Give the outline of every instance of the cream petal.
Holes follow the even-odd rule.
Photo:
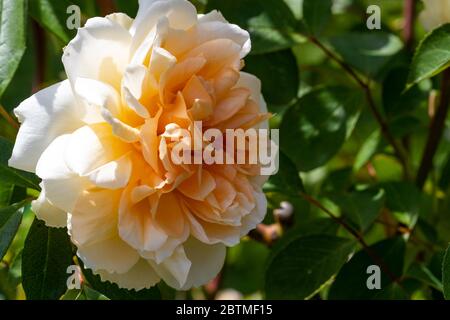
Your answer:
[[[128,30],[131,26],[133,22],[134,19],[131,18],[127,15],[123,13],[113,13],[106,16],[104,17],[118,24],[124,28]]]
[[[125,212],[120,217],[119,230],[121,238],[123,239],[137,250],[153,252],[162,247],[168,238],[167,234],[153,223],[152,222],[150,217],[146,219],[141,216],[141,219],[135,216],[133,217],[129,212]],[[144,212],[141,214],[151,216],[149,210],[148,212]]]
[[[267,105],[264,98],[261,93],[261,81],[255,76],[251,74],[244,72],[240,72],[240,77],[235,87],[244,87],[249,89],[251,93],[250,98],[257,103],[258,103],[259,107],[261,113],[268,113]],[[268,120],[259,123],[257,127],[261,129],[269,129],[269,124]]]
[[[76,102],[69,82],[65,80],[40,91],[34,95],[22,102],[14,111],[19,120],[22,124],[18,133],[9,165],[16,168],[33,172],[36,170],[36,165],[42,153],[56,137],[73,131],[82,126],[84,122],[80,121],[82,109]]]
[[[79,197],[69,217],[69,230],[73,242],[78,246],[88,246],[97,242],[106,240],[112,238],[117,237],[117,223],[118,219],[117,214],[118,207],[121,194],[121,190],[111,190],[95,188],[93,189],[84,191]]]
[[[97,189],[93,191],[85,192],[78,202],[73,212],[70,216],[69,230],[73,240],[78,248],[78,254],[88,268],[101,272],[116,274],[115,277],[104,279],[109,280],[118,279],[120,286],[121,281],[118,277],[125,280],[133,272],[134,266],[140,259],[136,250],[131,247],[118,237],[117,230],[117,211],[121,193],[120,189],[116,191]],[[145,284],[146,287],[152,285],[159,280],[152,276],[154,282]],[[133,286],[138,287],[136,277]],[[143,270],[147,269],[141,265],[138,269]],[[150,275],[140,275],[145,278]],[[142,281],[140,285],[144,285]]]
[[[127,244],[117,236],[113,236],[113,237],[85,245],[78,246],[77,254],[82,260],[85,266],[95,271],[98,270],[104,270],[110,273],[124,273],[131,269],[136,264],[140,258],[138,252]]]
[[[229,91],[228,95],[221,101],[216,105],[213,114],[210,119],[206,122],[208,126],[213,126],[219,123],[219,122],[223,122],[231,118],[241,109],[245,106],[249,97],[250,93],[247,88],[239,87],[241,88],[235,88]]]
[[[52,227],[66,227],[67,223],[67,213],[64,211],[54,206],[46,197],[45,192],[43,188],[39,196],[36,200],[32,201],[31,206],[33,211],[38,219],[43,220],[47,226]],[[41,182],[41,188],[44,186]]]
[[[260,190],[255,190],[254,195],[255,202],[256,206],[251,212],[242,219],[241,236],[245,236],[251,230],[255,228],[258,224],[262,222],[267,212],[267,200],[264,193]]]
[[[199,15],[198,19],[199,23],[205,22],[209,22],[216,21],[227,23],[228,22],[224,17],[221,12],[220,12],[216,10],[213,10],[206,14]]]
[[[103,81],[113,86],[116,90],[120,89],[121,78],[128,63],[131,40],[131,36],[127,29],[112,19],[95,17],[88,20],[83,28],[79,28],[76,36],[67,46],[64,51],[62,59],[67,75],[71,83],[75,84],[76,79],[80,77]]]
[[[180,290],[187,290],[193,287],[198,287],[205,284],[216,276],[222,268],[225,260],[226,253],[226,249],[223,244],[207,245],[191,237],[184,245],[184,249],[188,258],[192,263],[186,282]]]
[[[227,23],[220,14],[215,14],[212,12],[211,14],[205,15],[199,18],[197,25],[187,30],[179,30],[169,29],[169,30],[164,42],[164,47],[168,49],[173,55],[178,56],[183,55],[188,51],[211,40],[218,39],[227,39],[233,41],[241,48],[239,58],[243,58],[250,52],[251,46],[249,33],[236,25]]]
[[[191,261],[187,257],[183,246],[178,246],[175,250],[171,256],[165,259],[159,264],[150,260],[149,261],[153,268],[160,277],[168,284],[172,287],[179,289],[185,285],[189,272],[192,267]]]
[[[107,84],[100,81],[84,78],[78,78],[75,83],[75,91],[76,93],[84,103],[86,110],[83,120],[88,123],[99,123],[106,122],[111,125],[114,134],[124,141],[129,143],[138,141],[139,135],[139,130],[132,127],[123,122],[119,118],[123,112],[118,92],[114,88]]]
[[[45,190],[47,199],[55,206],[66,212],[70,212],[75,204],[79,196],[84,189],[90,185],[89,180],[79,176],[70,169],[65,162],[64,155],[69,140],[72,135],[62,135],[54,140],[43,153],[38,162],[36,168],[36,173],[42,180],[42,185]]]
[[[93,273],[99,274],[103,281],[109,281],[117,284],[121,288],[138,290],[147,289],[157,284],[161,280],[157,274],[147,261],[143,259],[139,259],[138,261],[131,269],[124,273],[111,273],[104,270],[98,270]]]
[[[237,88],[241,87],[248,88],[250,91],[250,98],[257,102],[259,101],[261,94],[261,81],[255,76],[251,74],[244,72],[240,72],[239,74],[240,76],[238,81],[236,84]]]
[[[166,50],[157,46],[156,48],[153,48],[152,54],[150,59],[149,72],[158,80],[160,79],[161,75],[174,65],[177,61],[176,57]]]
[[[99,187],[110,189],[115,189],[124,188],[127,184],[131,175],[132,163],[129,155],[127,154],[116,160],[110,162],[93,171],[93,172],[89,174],[89,180],[95,185]]]
[[[197,14],[196,9],[189,1],[181,0],[167,0],[165,1],[157,1],[143,5],[143,2],[141,1],[138,13],[130,29],[130,32],[133,36],[133,43],[132,48],[133,52],[157,24],[158,20],[162,17],[166,17],[168,19],[170,27],[176,29],[187,29],[197,22]]]
[[[215,179],[207,170],[203,169],[200,176],[196,174],[183,181],[178,187],[177,189],[186,196],[193,199],[201,201],[205,199],[216,187]]]
[[[179,61],[195,57],[202,57],[206,60],[206,64],[198,74],[207,79],[213,78],[215,76],[225,68],[232,67],[237,70],[240,68],[240,62],[241,64],[240,55],[241,47],[233,41],[228,39],[213,39],[202,44],[194,48],[185,54]]]
[[[435,28],[443,24],[450,22],[450,0],[423,0],[425,5],[425,9],[420,13],[419,19],[427,31],[430,31]]]
[[[183,228],[180,234],[175,237],[169,234],[153,217],[151,206],[153,205],[148,201],[151,197],[134,204],[129,202],[133,200],[133,193],[127,190],[122,197],[119,213],[119,230],[121,238],[138,250],[142,258],[154,260],[157,263],[159,263],[172,255],[175,249],[189,237],[189,227],[187,223],[175,221]],[[158,208],[159,204],[155,202],[154,206]],[[171,219],[163,216],[161,219]],[[164,214],[170,214],[170,212],[165,211]]]
[[[81,176],[87,176],[96,169],[108,163],[121,157],[130,151],[131,146],[123,142],[113,135],[111,127],[108,124],[104,123],[89,126],[85,126],[75,131],[70,137],[67,142],[67,146],[64,157],[68,167]]]
[[[238,26],[234,24],[226,23],[222,21],[203,21],[198,25],[198,33],[200,37],[197,41],[200,43],[203,43],[213,39],[229,39],[233,41],[241,47],[239,58],[243,59],[251,50],[251,45],[250,36],[247,31],[242,29]]]
[[[139,100],[143,97],[145,91],[150,89],[151,85],[147,68],[141,65],[129,65],[126,70],[122,82],[122,89],[124,98],[129,108],[135,111],[140,117],[145,118],[149,118],[150,116],[148,110],[144,107]],[[154,86],[156,92],[156,84],[152,85]]]
[[[209,244],[216,244],[221,243],[227,246],[233,246],[238,244],[240,240],[241,236],[240,228],[238,227],[227,225],[222,225],[215,223],[210,223],[196,217],[195,217],[188,213],[186,216],[189,222],[192,236],[204,243]]]
[[[183,235],[179,238],[168,238],[164,245],[162,246],[157,250],[153,252],[152,253],[152,258],[156,263],[160,263],[167,258],[171,256],[175,249],[189,237],[189,227],[186,225]],[[146,252],[147,255],[150,252]]]
[[[183,237],[186,226],[185,215],[186,211],[181,202],[178,196],[173,192],[163,193],[159,199],[158,206],[154,218],[159,227],[168,235],[175,238],[179,238]]]
[[[139,101],[136,97],[136,96],[132,94],[128,88],[124,86],[122,90],[123,90],[123,96],[125,101],[130,109],[131,109],[142,118],[149,118],[150,116],[149,112],[148,111]]]
[[[109,110],[112,115],[117,116],[119,112],[119,108],[120,99],[119,95],[115,89],[109,85],[103,82],[82,77],[75,79],[74,90],[78,97],[82,100],[85,107],[85,113],[83,117],[84,122],[89,123],[98,123],[105,122],[105,120],[102,116],[102,110],[105,109]]]

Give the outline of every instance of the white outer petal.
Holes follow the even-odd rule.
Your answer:
[[[446,23],[450,23],[450,0],[423,0],[425,5],[425,9],[420,13],[419,19],[426,30],[429,31],[441,25]]]
[[[40,91],[21,103],[14,111],[19,120],[22,124],[20,128],[9,164],[12,167],[32,172],[35,172],[37,163],[41,155],[54,139],[63,134],[70,133],[83,125],[81,118],[82,109],[76,102],[69,82],[65,80]]]
[[[82,260],[87,268],[94,270],[104,270],[110,273],[124,273],[130,270],[138,261],[140,259],[137,251],[132,248],[117,236],[90,244],[78,246],[77,254]]]
[[[176,282],[169,278],[162,278],[171,286],[180,290],[187,290],[193,287],[198,287],[205,284],[216,276],[223,266],[226,254],[226,249],[223,244],[207,245],[193,238],[189,238],[184,244],[184,250],[188,259],[190,260],[191,264],[186,281],[183,286],[179,287]]]
[[[106,122],[110,124],[116,136],[126,142],[136,142],[139,138],[139,130],[128,125],[121,121],[117,118],[121,110],[121,106],[120,97],[117,91],[111,86],[101,81],[84,78],[77,78],[75,82],[74,89],[77,95],[81,100],[85,106],[86,111],[83,118],[86,123],[99,123]]]
[[[62,59],[69,80],[74,85],[77,78],[81,77],[104,81],[116,88],[120,90],[120,81],[129,60],[129,50],[131,42],[131,36],[126,28],[111,19],[95,17],[88,20],[83,28],[79,28],[76,37],[70,41],[64,51]]]
[[[90,184],[86,178],[81,177],[68,168],[64,159],[64,155],[67,145],[67,143],[71,135],[68,134],[60,136],[54,140],[44,152],[40,158],[36,167],[36,173],[42,180],[42,185],[48,200],[55,206],[66,212],[70,212],[73,208],[81,192],[87,188]]]
[[[261,92],[261,81],[255,76],[251,74],[244,72],[240,72],[240,77],[235,87],[245,87],[250,89],[251,93],[250,97],[253,101],[257,102],[260,107],[260,113],[268,113],[267,105]],[[257,126],[258,128],[263,129],[269,129],[269,123],[267,119]]]
[[[47,226],[52,227],[66,227],[67,223],[67,213],[64,211],[54,206],[46,197],[45,193],[45,189],[43,189],[43,184],[41,183],[42,190],[38,198],[31,203],[32,209],[38,219],[43,220]]]
[[[129,154],[127,154],[116,160],[110,162],[100,167],[89,174],[89,180],[96,186],[108,189],[115,189],[124,188],[127,184],[131,175],[132,167],[132,163]]]
[[[241,229],[241,237],[247,235],[248,232],[256,227],[260,223],[262,222],[267,212],[267,200],[265,194],[260,190],[256,190],[254,193],[255,202],[256,206],[249,214],[243,217]]]
[[[196,9],[189,1],[181,0],[166,0],[164,1],[156,1],[148,5],[142,6],[143,2],[140,2],[141,5],[137,15],[130,29],[130,32],[133,37],[133,42],[131,48],[131,52],[134,53],[143,42],[148,35],[151,34],[152,29],[155,28],[160,19],[164,17],[167,18],[170,28],[186,30],[197,22],[197,14]]]
[[[171,286],[177,289],[182,288],[186,283],[189,272],[192,267],[191,261],[187,257],[183,246],[178,246],[175,250],[171,256],[167,258],[159,264],[149,259],[149,262],[153,268],[162,279]]]
[[[160,281],[159,277],[153,269],[144,259],[140,259],[130,270],[125,273],[110,273],[104,270],[98,270],[93,273],[99,274],[103,281],[109,281],[117,284],[120,288],[139,290],[152,287]]]

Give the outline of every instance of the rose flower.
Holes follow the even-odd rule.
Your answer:
[[[151,287],[162,279],[170,286],[183,290],[204,284],[219,272],[224,262],[226,246],[233,246],[265,217],[267,200],[261,189],[266,177],[260,175],[259,165],[217,164],[175,164],[170,157],[173,139],[181,129],[195,131],[194,121],[202,121],[203,129],[216,128],[220,130],[256,128],[266,124],[268,116],[259,81],[255,76],[242,72],[243,58],[251,51],[249,34],[237,26],[227,22],[218,11],[199,16],[194,6],[186,0],[141,0],[135,20],[122,13],[89,19],[64,50],[62,59],[68,79],[44,89],[22,102],[14,111],[21,124],[9,165],[35,173],[42,179],[40,197],[31,204],[37,217],[53,227],[66,227],[84,265],[105,280],[117,283],[120,287],[137,290]]]
[[[422,24],[427,31],[430,31],[435,28],[441,25],[446,23],[450,23],[450,0],[423,0],[425,7],[425,9],[421,12],[420,16],[420,20]]]

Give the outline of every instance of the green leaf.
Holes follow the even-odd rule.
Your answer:
[[[33,174],[12,168],[8,166],[8,161],[11,155],[13,147],[13,144],[4,138],[0,137],[0,175],[2,178],[2,182],[5,182],[27,188],[31,188],[39,191],[39,179]]]
[[[258,55],[250,55],[245,58],[245,71],[255,75],[261,80],[262,86],[262,92],[265,99],[269,106],[269,111],[272,105],[279,106],[287,105],[297,98],[297,95],[299,87],[299,77],[298,68],[295,57],[291,50],[284,50],[271,53]]]
[[[309,32],[313,35],[319,35],[322,31],[331,18],[332,0],[303,0],[303,19]]]
[[[403,66],[394,69],[389,72],[383,82],[382,94],[383,108],[388,118],[392,118],[411,113],[416,109],[427,102],[429,93],[431,89],[431,83],[427,82],[423,82],[420,86],[415,87],[408,91],[404,92],[403,91],[406,85],[409,69]]]
[[[109,300],[108,298],[100,293],[93,289],[88,287],[89,286],[84,286],[83,289],[84,294],[87,300]]]
[[[442,280],[444,296],[447,300],[450,300],[450,255],[449,251],[450,246],[446,249],[445,254],[442,263]]]
[[[0,208],[8,205],[10,202],[13,194],[14,186],[8,183],[0,183]]]
[[[60,299],[61,300],[86,300],[85,294],[84,294],[83,290],[79,289],[68,289]]]
[[[71,4],[71,2],[64,0],[53,1],[49,0],[33,0],[29,2],[29,12],[32,17],[42,26],[47,30],[55,35],[64,43],[68,43],[73,35],[66,26],[66,20],[68,17],[66,10]]]
[[[300,171],[308,171],[321,166],[333,157],[340,149],[342,145],[351,133],[354,127],[362,101],[362,97],[360,92],[353,92],[346,88],[334,87],[315,90],[305,95],[295,104],[288,109],[283,117],[280,127],[280,148],[296,165]]]
[[[225,288],[232,288],[237,290],[245,295],[255,293],[263,287],[264,281],[264,267],[270,251],[267,247],[260,243],[253,241],[243,241],[238,245],[228,250],[226,262],[223,271],[223,276],[221,286]]]
[[[149,289],[143,289],[138,291],[119,288],[117,284],[106,281],[102,281],[99,275],[93,273],[92,270],[85,268],[82,263],[80,263],[83,271],[83,274],[91,287],[95,290],[104,295],[108,298],[112,300],[158,300],[162,298],[160,292],[156,286]]]
[[[321,236],[324,235],[336,236],[340,225],[334,220],[330,218],[320,218],[314,217],[314,218],[305,220],[300,222],[297,226],[287,230],[279,240],[277,240],[272,248],[272,252],[277,252],[284,247],[297,238],[315,235]]]
[[[355,172],[359,171],[380,149],[386,145],[382,139],[381,134],[379,130],[377,130],[370,134],[367,139],[366,139],[356,155],[354,163],[353,168]]]
[[[236,24],[249,31],[252,41],[252,53],[255,54],[271,52],[289,48],[298,41],[295,36],[297,22],[291,11],[285,2],[278,0],[229,0],[225,1],[221,0],[209,0],[205,12],[208,12],[214,9],[221,11],[225,18],[229,21]]]
[[[266,272],[266,282],[265,286],[267,299],[304,299],[310,297],[328,281],[334,274],[338,272],[347,259],[353,248],[353,241],[343,238],[327,235],[313,235],[294,239],[286,245],[275,252],[269,262]]]
[[[303,12],[302,4],[303,0],[284,0],[284,1],[288,6],[296,19],[301,19],[302,17],[302,10]]]
[[[403,47],[402,41],[395,35],[383,32],[369,32],[371,33],[354,32],[333,37],[330,41],[335,50],[342,56],[345,61],[360,71],[373,78],[378,78],[394,57]]]
[[[22,218],[24,202],[21,202],[4,208],[0,208],[0,261],[2,260],[8,249],[20,225]]]
[[[450,24],[446,24],[436,29],[435,29],[424,38],[416,50],[411,67],[408,79],[407,89],[411,88],[412,86],[425,79],[430,78],[438,74],[448,67],[450,66]]]
[[[84,284],[82,289],[71,289],[66,291],[66,293],[62,296],[60,300],[109,300],[109,299],[100,293],[89,287],[85,285]]]
[[[350,167],[344,167],[339,169],[331,171],[323,182],[321,189],[323,193],[327,195],[343,193],[347,192],[354,183],[352,168]]]
[[[59,299],[66,290],[68,277],[67,268],[73,264],[72,257],[72,247],[67,233],[67,229],[63,228],[52,228],[46,227],[43,221],[35,219],[26,238],[22,256],[22,271],[23,287],[28,299],[35,300],[52,300]]]
[[[386,196],[386,207],[391,210],[395,218],[409,227],[413,227],[417,221],[419,216],[422,196],[419,190],[413,184],[404,182],[391,182],[380,185],[385,190]]]
[[[437,290],[442,291],[443,289],[442,283],[426,266],[422,264],[415,263],[411,265],[411,266],[408,270],[405,275],[405,277],[410,277],[418,280],[436,289]]]
[[[26,38],[26,0],[0,0],[0,82],[0,98],[8,86],[19,64],[25,50]]]
[[[402,237],[387,239],[379,242],[369,247],[371,255],[364,249],[356,253],[348,263],[346,263],[338,274],[330,289],[328,299],[375,299],[381,296],[387,290],[389,290],[390,286],[393,282],[391,276],[397,279],[401,277],[403,269],[404,260],[406,245]],[[367,268],[372,265],[377,265],[380,267],[381,282],[381,289],[368,289],[367,284],[367,280],[372,273],[367,274]],[[374,261],[374,256],[383,260],[383,266],[379,265],[379,261]],[[389,268],[389,273],[387,273],[385,267]]]
[[[344,216],[359,227],[360,230],[365,231],[373,222],[377,217],[384,205],[385,201],[385,193],[383,189],[373,189],[359,190],[346,194],[339,194],[335,196],[331,196],[331,200],[339,206]]]
[[[279,169],[277,174],[271,176],[264,186],[264,192],[281,192],[294,196],[298,196],[300,191],[304,191],[304,187],[296,167],[288,157],[284,153],[280,152],[279,155]]]
[[[37,69],[35,43],[30,35],[27,39],[27,46],[17,69],[7,88],[6,89],[0,99],[2,105],[6,111],[10,112],[24,100],[29,97],[32,92],[34,82],[34,78],[30,75],[35,73]]]
[[[450,185],[450,155],[449,153],[446,160],[441,173],[441,177],[439,179],[439,187],[444,190],[448,189],[448,188]]]

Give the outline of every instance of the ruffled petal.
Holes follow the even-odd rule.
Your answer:
[[[129,59],[129,52],[131,41],[131,36],[128,30],[112,19],[95,17],[95,18],[88,19],[84,27],[79,28],[76,36],[65,48],[62,60],[69,80],[74,85],[77,78],[82,77],[102,81],[109,84],[117,90],[120,90],[120,83]]]
[[[157,274],[147,261],[143,259],[139,259],[138,261],[131,269],[124,273],[111,273],[104,270],[97,270],[93,272],[100,275],[102,281],[109,281],[117,284],[121,288],[138,290],[147,289],[157,284],[161,280]]]
[[[71,135],[62,135],[55,139],[43,153],[38,162],[36,169],[36,173],[42,180],[42,186],[45,191],[46,198],[55,206],[66,212],[71,212],[78,198],[83,191],[91,185],[87,178],[81,177],[71,170],[67,165],[65,161],[64,156]]]
[[[31,203],[32,209],[38,219],[43,220],[47,226],[52,227],[66,227],[67,223],[67,213],[60,209],[54,206],[46,197],[45,192],[43,188],[38,198]],[[41,188],[44,186],[41,182]]]
[[[32,172],[36,170],[37,163],[41,155],[54,139],[60,135],[72,132],[83,125],[81,119],[82,109],[75,99],[69,82],[65,80],[40,91],[24,101],[14,110],[17,117],[22,124],[20,128],[9,164],[12,167]]]

